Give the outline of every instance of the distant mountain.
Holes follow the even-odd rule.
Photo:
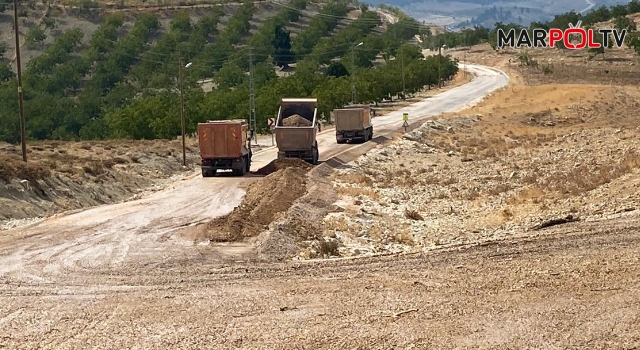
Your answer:
[[[382,3],[397,7],[418,20],[443,26],[452,29],[481,25],[487,27],[491,27],[497,22],[510,22],[527,25],[534,21],[548,21],[558,14],[570,11],[582,12],[602,6],[610,6],[628,3],[628,0],[565,0],[561,1],[545,0],[505,0],[501,1],[485,0],[458,0],[454,1],[436,0],[417,1],[413,0],[392,0],[382,1],[374,0],[368,2],[374,5]]]

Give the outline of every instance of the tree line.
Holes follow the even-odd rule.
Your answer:
[[[356,84],[359,103],[376,103],[437,85],[438,79],[449,80],[458,72],[457,63],[446,56],[424,58],[417,46],[407,42],[426,29],[411,18],[404,17],[381,33],[376,29],[382,24],[376,13],[361,5],[362,14],[339,30],[338,23],[349,11],[348,3],[337,1],[326,5],[297,36],[293,37],[286,27],[300,20],[302,11],[308,6],[308,0],[293,0],[252,34],[250,23],[257,11],[253,2],[244,2],[220,31],[218,26],[225,14],[215,8],[196,22],[185,12],[177,13],[165,29],[154,14],[139,14],[130,30],[125,30],[123,14],[113,13],[107,16],[85,46],[83,42],[84,33],[78,29],[70,30],[57,37],[41,54],[28,62],[23,71],[24,95],[28,137],[36,140],[53,139],[64,140],[126,138],[140,139],[173,138],[180,134],[179,72],[180,64],[192,63],[188,68],[183,68],[187,132],[194,132],[198,121],[247,118],[249,113],[249,65],[253,66],[258,126],[266,129],[268,118],[275,115],[281,96],[318,97],[320,112],[327,118],[331,110],[350,102],[352,80]],[[7,64],[0,66],[0,140],[15,143],[19,142],[19,127],[16,77]],[[286,67],[292,63],[296,65],[294,75],[277,77],[273,66]],[[199,81],[210,76],[215,87],[209,92],[204,92]],[[384,57],[383,65],[373,65],[378,55]]]

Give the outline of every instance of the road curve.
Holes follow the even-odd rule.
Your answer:
[[[449,90],[406,107],[372,119],[374,130],[374,136],[389,134],[401,128],[403,122],[402,115],[407,112],[411,123],[424,120],[442,113],[453,112],[467,108],[478,102],[489,93],[507,85],[509,78],[504,72],[491,68],[483,66],[467,64],[465,69],[474,75],[474,79],[466,84]],[[337,144],[333,129],[319,134],[317,138],[321,161],[326,160],[352,148],[352,144]],[[270,148],[253,157],[252,170],[258,169],[277,157],[277,148]]]
[[[194,243],[185,241],[175,234],[178,229],[228,213],[241,202],[244,192],[243,188],[257,177],[249,176],[241,178],[227,177],[204,178],[195,174],[189,178],[175,183],[166,189],[139,200],[96,207],[81,212],[49,218],[33,226],[4,231],[0,235],[0,281],[25,282],[46,282],[54,280],[61,275],[84,270],[96,270],[106,273],[128,264],[160,264],[170,259],[179,259],[194,254],[189,248]],[[373,119],[374,137],[398,130],[402,124],[402,113],[408,112],[412,123],[438,114],[463,109],[477,102],[489,93],[506,85],[509,79],[503,72],[483,66],[467,65],[466,69],[476,76],[470,83],[452,89],[397,111]],[[335,143],[335,133],[331,130],[318,134],[318,140],[322,161],[349,149],[355,145]],[[255,154],[252,163],[252,171],[265,165],[276,157],[277,149],[271,148]]]

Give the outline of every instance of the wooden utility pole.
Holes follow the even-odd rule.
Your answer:
[[[23,94],[22,81],[21,60],[20,51],[19,32],[18,9],[18,0],[14,0],[14,26],[15,36],[16,58],[17,67],[18,89],[20,120],[21,145],[22,151],[22,157],[24,162],[27,162],[26,135],[26,130],[24,113]]]
[[[439,45],[438,48],[438,88],[441,88],[441,45]]]
[[[401,64],[402,84],[402,95],[403,95],[402,99],[404,100],[406,99],[405,90],[405,79],[404,60],[404,46],[401,46]]]
[[[181,53],[179,53],[179,78],[180,92],[181,114],[181,124],[182,142],[183,164],[186,168],[186,153],[185,130],[185,116],[184,109],[183,76],[183,67]]]
[[[355,77],[355,44],[353,44],[351,48],[351,57],[352,63],[351,61],[352,67],[352,71],[350,72],[351,78],[352,101],[350,102],[355,105],[356,98]]]

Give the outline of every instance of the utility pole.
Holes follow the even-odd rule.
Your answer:
[[[404,49],[402,45],[401,47],[401,62],[402,80],[402,88],[403,100],[405,100],[405,80],[404,61]]]
[[[22,84],[21,57],[20,53],[19,32],[18,9],[18,0],[14,0],[14,24],[15,36],[16,58],[17,68],[18,90],[20,121],[21,145],[23,162],[27,163],[26,135],[26,129],[24,113],[23,91]]]
[[[352,67],[351,76],[352,101],[352,104],[356,104],[357,97],[356,90],[355,74],[356,69],[355,54],[355,48],[363,44],[363,42],[360,42],[360,43],[356,45],[352,45],[351,50]]]
[[[441,47],[442,47],[439,43],[438,50],[438,88],[441,88]]]
[[[353,45],[352,48],[351,53],[352,63],[351,82],[352,95],[352,99],[351,103],[355,105],[356,97],[355,78],[355,45]]]
[[[253,48],[249,47],[249,80],[250,85],[249,100],[249,123],[250,131],[252,136],[255,140],[255,143],[257,146],[258,142],[256,133],[257,125],[255,109],[255,95],[254,78],[253,55],[252,49]]]
[[[400,47],[401,53],[401,64],[402,84],[402,99],[405,100],[405,81],[404,60],[404,46],[402,42]],[[397,42],[397,25],[398,24],[394,25],[394,41]]]
[[[180,88],[180,92],[181,114],[181,122],[182,142],[183,162],[183,166],[187,167],[186,166],[186,153],[185,130],[185,113],[184,108],[183,75],[183,64],[182,59],[181,52],[179,52],[179,75],[180,83],[179,81]]]
[[[466,66],[466,56],[468,49],[469,51],[469,47],[467,47],[467,45],[466,36],[464,39],[465,50],[463,56],[463,75],[465,79],[467,77]]]

